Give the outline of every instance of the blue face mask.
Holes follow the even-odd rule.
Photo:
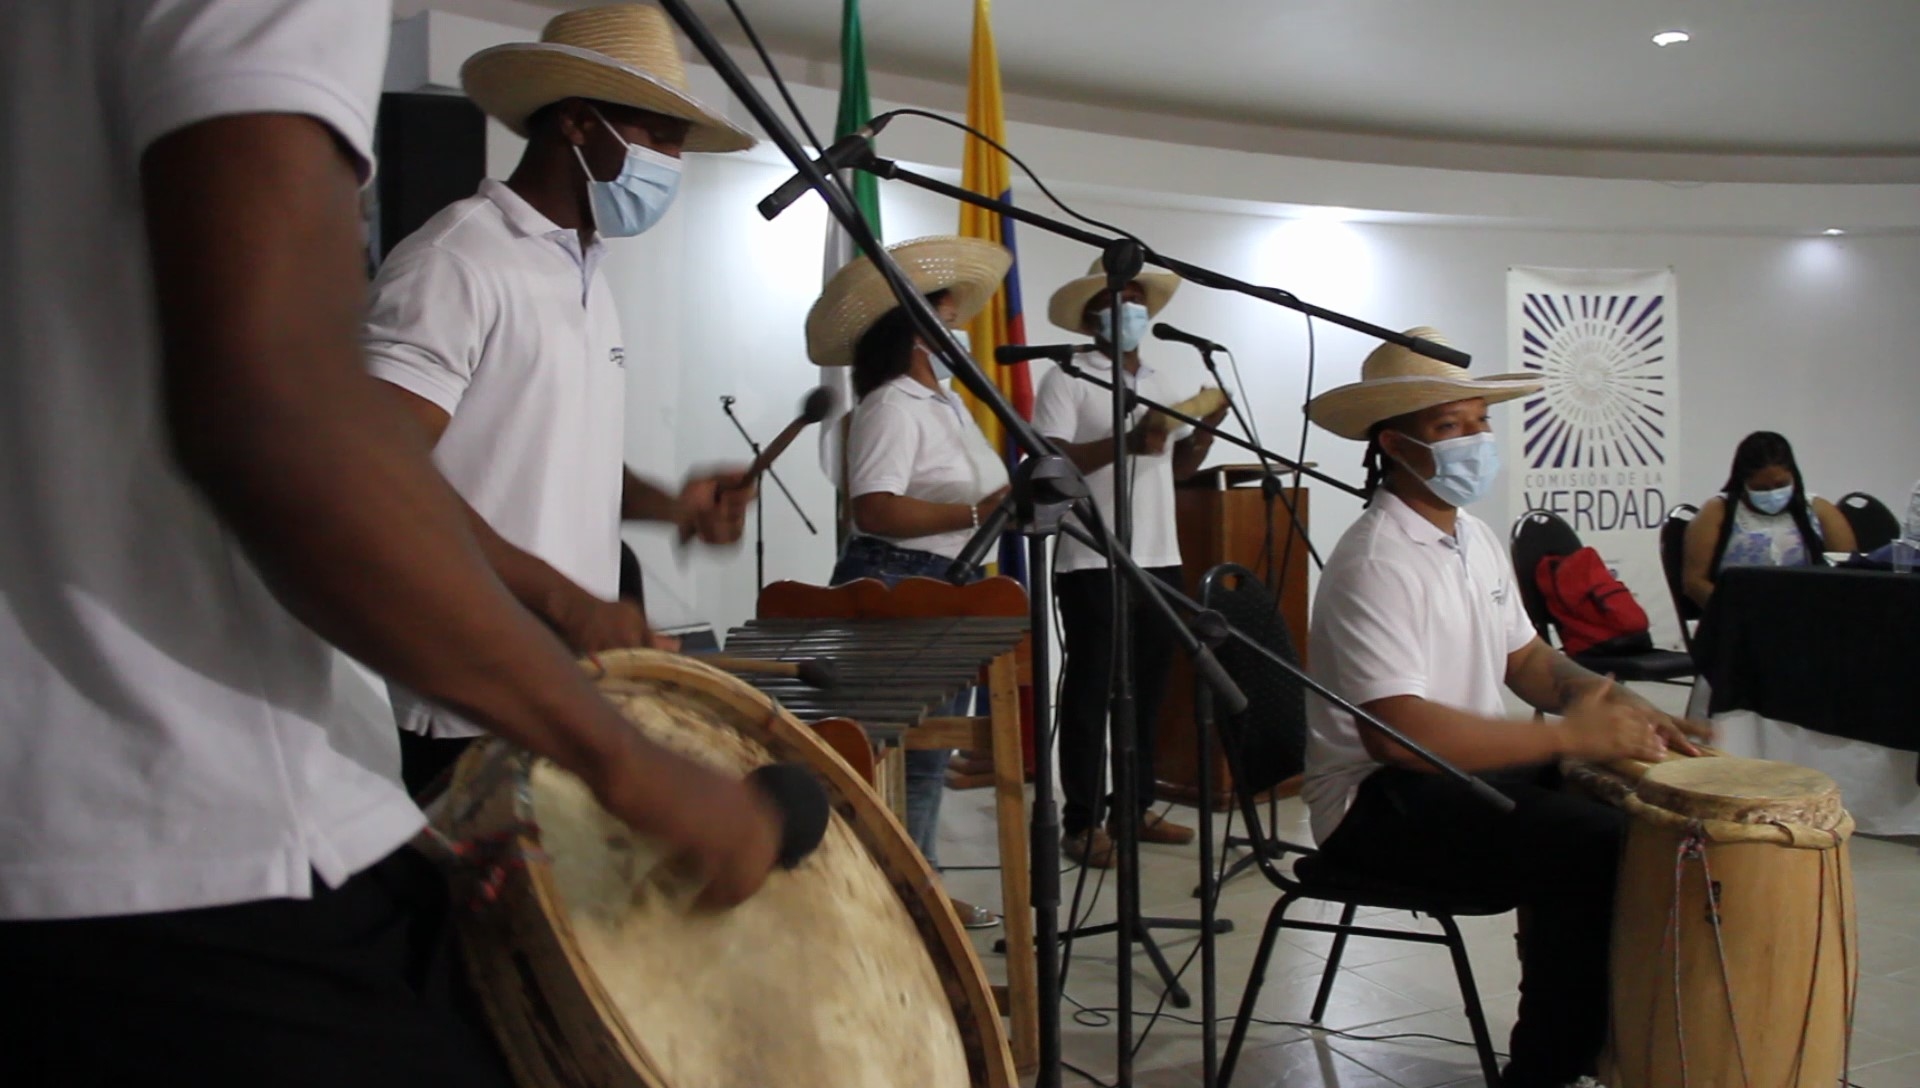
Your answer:
[[[1432,452],[1436,474],[1422,482],[1435,497],[1454,507],[1464,507],[1480,500],[1490,492],[1501,467],[1498,441],[1491,431],[1427,444],[1403,434],[1399,436]]]
[[[594,179],[578,146],[574,147],[575,154],[588,178],[588,189],[596,230],[606,237],[630,237],[646,232],[662,218],[674,201],[682,173],[681,160],[643,146],[626,142],[595,108],[595,114],[609,133],[626,147],[626,157],[619,175],[610,182]]]
[[[1758,490],[1748,487],[1746,491],[1750,503],[1764,515],[1776,515],[1785,510],[1791,502],[1795,489],[1794,485],[1790,484],[1785,486],[1769,490]]]
[[[1118,338],[1113,333],[1110,309],[1095,311],[1095,317],[1100,339],[1113,344],[1122,352],[1136,351],[1148,328],[1149,316],[1146,306],[1137,302],[1123,302]]]

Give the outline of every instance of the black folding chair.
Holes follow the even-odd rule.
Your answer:
[[[1252,841],[1269,847],[1255,850],[1248,857],[1282,894],[1270,912],[1219,1071],[1220,1088],[1228,1087],[1281,929],[1331,933],[1334,939],[1308,1019],[1321,1022],[1349,939],[1356,936],[1446,946],[1452,957],[1478,1057],[1489,1086],[1499,1083],[1499,1069],[1457,917],[1499,915],[1515,908],[1513,903],[1457,897],[1349,873],[1325,862],[1315,849],[1281,839],[1263,819],[1258,799],[1262,778],[1275,781],[1301,766],[1307,730],[1303,687],[1290,674],[1255,651],[1230,640],[1216,652],[1223,666],[1250,698],[1249,710],[1218,725],[1234,786],[1233,792]],[[1264,622],[1252,614],[1265,601],[1272,617],[1272,593],[1251,570],[1234,563],[1211,569],[1202,581],[1201,599],[1274,653],[1297,662],[1283,622]],[[1442,928],[1440,933],[1388,929],[1353,924],[1358,909],[1402,910],[1429,916]],[[1290,907],[1303,900],[1341,904],[1342,914],[1338,924],[1288,918]],[[1279,866],[1287,854],[1297,855],[1290,872]]]
[[[1542,558],[1569,555],[1583,546],[1577,534],[1562,518],[1545,510],[1534,510],[1522,515],[1514,524],[1510,541],[1511,556],[1523,606],[1541,638],[1551,644],[1556,641],[1554,622],[1534,577]],[[1577,663],[1595,672],[1612,675],[1623,682],[1642,681],[1690,685],[1697,670],[1690,653],[1654,649],[1624,654],[1593,653],[1569,654]]]
[[[1305,770],[1305,689],[1291,674],[1237,641],[1231,639],[1216,651],[1220,663],[1248,697],[1248,709],[1219,723],[1217,732],[1236,749],[1239,766],[1233,778],[1253,795],[1267,794],[1268,828],[1273,824],[1280,795],[1277,787]],[[1246,568],[1225,563],[1206,573],[1200,588],[1200,602],[1267,649],[1289,661],[1299,661],[1276,595]],[[1245,849],[1251,852],[1234,861],[1220,876],[1221,885],[1255,865],[1257,853],[1278,861],[1287,851],[1287,845],[1249,827],[1245,836],[1227,835],[1224,850]]]
[[[1705,613],[1684,591],[1684,541],[1687,530],[1699,511],[1692,504],[1680,504],[1671,509],[1659,530],[1659,551],[1664,575],[1683,639],[1689,655],[1693,654],[1695,630]]]
[[[1856,540],[1856,550],[1861,553],[1870,553],[1886,545],[1900,536],[1901,528],[1898,519],[1886,505],[1874,496],[1863,492],[1851,492],[1840,499],[1836,504],[1852,529]]]

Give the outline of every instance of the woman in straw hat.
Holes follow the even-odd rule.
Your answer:
[[[992,449],[964,404],[942,385],[933,355],[871,261],[863,257],[848,263],[829,281],[806,318],[808,356],[819,366],[849,366],[858,403],[851,413],[846,446],[846,488],[857,534],[849,540],[832,573],[832,584],[873,577],[891,585],[910,576],[945,578],[949,566],[1009,490],[1006,462]],[[888,251],[949,327],[961,327],[985,307],[1011,266],[1011,253],[999,244],[943,235],[892,245]],[[925,857],[937,867],[937,828],[948,750],[907,752],[907,829]],[[956,909],[969,929],[991,926],[999,920],[992,912],[955,900]],[[969,714],[973,696],[969,692],[944,711],[951,715]]]
[[[673,493],[623,469],[627,350],[612,295],[600,271],[603,238],[639,235],[664,215],[677,193],[683,151],[736,151],[753,145],[750,136],[689,94],[679,49],[665,15],[651,6],[626,4],[569,11],[550,20],[539,42],[507,44],[481,51],[462,66],[463,86],[482,110],[528,141],[518,165],[505,182],[487,179],[476,194],[443,210],[395,248],[377,275],[365,342],[371,373],[387,383],[434,444],[436,462],[472,508],[490,558],[505,582],[575,650],[582,653],[654,642],[639,608],[617,599],[621,519],[668,521],[712,544],[738,540],[751,488],[723,488],[733,473],[696,476]],[[479,731],[472,725],[395,688],[405,780],[416,792],[430,784]]]
[[[1513,815],[1502,815],[1326,703],[1312,702],[1304,795],[1326,863],[1404,885],[1528,906],[1531,918],[1522,953],[1522,998],[1503,1085],[1525,1088],[1578,1084],[1592,1070],[1606,1032],[1610,915],[1624,813],[1557,789],[1558,760],[1659,759],[1669,744],[1691,751],[1686,728],[1624,687],[1582,668],[1541,641],[1525,614],[1503,540],[1490,526],[1461,509],[1488,494],[1500,471],[1499,446],[1488,417],[1489,405],[1536,393],[1542,385],[1526,374],[1479,378],[1396,345],[1383,345],[1366,358],[1361,381],[1329,391],[1308,404],[1310,419],[1341,437],[1365,443],[1370,504],[1328,557],[1314,602],[1310,641],[1314,676],[1446,760],[1484,777],[1519,804]],[[1561,721],[1512,718],[1505,709],[1502,686]],[[1432,328],[1416,328],[1407,334],[1446,343]]]
[[[1109,868],[1113,855],[1110,831],[1101,824],[1110,689],[1111,584],[1105,557],[1064,536],[1056,552],[1056,590],[1066,647],[1061,700],[1062,849],[1068,857],[1090,867]],[[1124,287],[1117,329],[1099,260],[1086,275],[1061,286],[1049,300],[1048,319],[1066,331],[1094,336],[1101,352],[1081,357],[1085,369],[1111,377],[1118,356],[1128,385],[1150,399],[1171,405],[1188,394],[1140,359],[1139,346],[1151,319],[1167,304],[1182,281],[1168,272],[1143,272]],[[1127,438],[1133,559],[1176,589],[1181,584],[1181,560],[1175,521],[1174,484],[1191,476],[1206,458],[1212,437],[1206,433],[1172,432],[1147,421],[1145,409],[1137,409]],[[1041,381],[1033,424],[1085,473],[1103,521],[1115,523],[1111,392],[1055,368]],[[1132,618],[1134,687],[1136,699],[1139,841],[1179,845],[1191,841],[1194,832],[1153,813],[1154,728],[1176,644],[1159,611],[1135,598]],[[1205,420],[1218,424],[1225,408]]]

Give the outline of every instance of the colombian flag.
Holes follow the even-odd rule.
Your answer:
[[[994,212],[964,204],[960,208],[959,235],[998,242],[1015,253],[1015,261],[1001,289],[968,327],[974,356],[1022,418],[1032,419],[1034,395],[1028,363],[1002,367],[994,364],[994,351],[1000,346],[1026,344],[1013,222]],[[968,125],[1005,144],[1005,123],[998,62],[991,28],[989,0],[975,0],[967,114]],[[968,135],[965,144],[962,185],[976,193],[1011,200],[1010,171],[1007,158],[979,138]],[[1011,470],[1020,457],[996,418],[977,400],[963,390],[959,391],[990,444],[1002,451]],[[1001,542],[999,572],[1026,583],[1024,544],[1019,535],[1010,533]]]
[[[1032,419],[1034,394],[1028,363],[996,367],[993,356],[998,346],[1026,344],[1013,220],[965,203],[960,208],[959,235],[999,242],[1016,256],[1000,291],[969,325],[970,345],[976,359],[1023,419]],[[1005,122],[999,68],[991,27],[989,0],[975,0],[967,115],[967,124],[1005,145]],[[978,138],[968,134],[964,149],[962,185],[971,191],[1010,202],[1010,164],[1003,154]],[[1011,471],[1021,456],[988,408],[962,389],[960,393],[990,444],[1002,452]],[[998,572],[1028,585],[1024,538],[1010,531],[1001,539]],[[1022,734],[1026,769],[1030,775],[1033,765],[1033,709],[1031,688],[1021,687]]]

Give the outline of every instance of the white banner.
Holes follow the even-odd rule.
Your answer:
[[[1508,323],[1512,370],[1537,373],[1546,384],[1542,394],[1522,399],[1509,441],[1512,514],[1544,509],[1561,516],[1633,592],[1650,617],[1657,645],[1678,647],[1679,633],[1658,554],[1658,529],[1676,497],[1679,410],[1675,278],[1671,270],[1642,271],[1509,268]]]

